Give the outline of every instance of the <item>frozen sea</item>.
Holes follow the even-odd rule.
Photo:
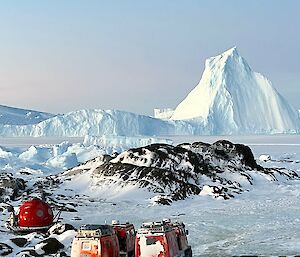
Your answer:
[[[217,200],[207,196],[198,196],[182,201],[175,202],[170,206],[151,206],[145,202],[141,202],[137,196],[123,197],[107,200],[98,195],[91,195],[78,198],[78,202],[89,202],[88,206],[77,206],[78,213],[63,213],[63,218],[65,222],[78,226],[84,223],[101,223],[110,222],[113,218],[122,221],[128,220],[139,226],[141,222],[169,217],[185,222],[189,231],[189,241],[192,246],[194,256],[218,256],[251,255],[276,256],[283,255],[292,256],[300,254],[300,219],[299,215],[300,209],[300,180],[293,181],[257,183],[249,192],[245,192],[233,199],[227,200]],[[273,135],[271,136],[222,136],[188,137],[167,137],[173,140],[174,144],[185,142],[203,141],[211,143],[221,139],[225,139],[237,143],[242,143],[250,146],[257,160],[261,154],[267,154],[271,156],[271,161],[257,163],[269,167],[282,167],[294,170],[300,174],[300,135]],[[60,143],[66,140],[73,143],[81,142],[82,138],[74,138],[70,139],[54,138],[49,139],[45,138],[24,139],[14,138],[0,138],[0,146],[7,147],[19,147],[26,148],[32,145],[48,144],[47,145]],[[57,190],[57,194],[66,194],[71,197],[81,191],[79,184],[77,192],[74,183],[66,183]],[[0,242],[8,242],[8,238],[4,233],[0,233]],[[78,215],[82,220],[75,220]]]

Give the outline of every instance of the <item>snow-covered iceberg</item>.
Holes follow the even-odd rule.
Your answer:
[[[277,91],[272,85],[270,81],[262,75],[253,71],[244,58],[239,55],[236,47],[235,47],[217,56],[207,59],[205,63],[205,70],[199,83],[177,107],[174,112],[171,118],[177,120],[200,119],[209,129],[211,134],[243,134],[266,133],[295,133],[299,132],[299,118],[297,113]]]
[[[0,137],[53,137],[83,137],[87,135],[94,136],[100,136],[104,135],[115,136],[153,136],[176,135],[182,135],[199,134],[203,131],[196,132],[196,128],[200,127],[185,121],[165,121],[160,119],[156,119],[151,117],[118,110],[96,110],[81,110],[72,112],[62,115],[58,115],[52,118],[43,121],[37,124],[16,126],[17,125],[6,125],[0,124]]]
[[[0,124],[18,125],[22,125],[35,124],[55,116],[54,114],[30,110],[23,109],[12,107],[0,105]]]
[[[39,123],[33,122],[22,122],[30,125],[21,125],[14,120],[2,123],[0,118],[0,137],[73,137],[98,136],[141,136],[152,137],[172,135],[208,135],[231,134],[263,134],[286,133],[300,133],[300,122],[299,115],[273,87],[270,81],[260,74],[252,71],[246,61],[238,53],[235,47],[217,56],[206,60],[204,73],[199,83],[177,107],[174,112],[170,109],[156,109],[154,118],[149,116],[136,114],[124,111],[114,110],[80,110],[53,117],[45,115]]]

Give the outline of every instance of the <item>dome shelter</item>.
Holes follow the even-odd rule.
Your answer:
[[[51,208],[48,203],[38,198],[31,198],[23,203],[19,208],[18,212],[15,214],[13,210],[11,213],[9,228],[15,231],[38,230],[48,229],[54,222],[54,216]]]

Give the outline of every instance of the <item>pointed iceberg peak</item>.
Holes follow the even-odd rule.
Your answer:
[[[239,54],[236,46],[233,47],[220,54],[216,56],[211,57],[206,60],[206,66],[209,67],[215,67],[220,65],[223,66],[227,63],[228,60],[232,60],[234,62],[229,62],[232,63],[241,62],[242,58]]]
[[[217,56],[214,58],[223,59],[227,59],[231,57],[239,57],[239,54],[236,46],[233,47],[229,49]]]
[[[213,129],[212,134],[257,133],[294,133],[299,131],[299,119],[297,114],[287,102],[273,87],[269,80],[262,75],[253,71],[247,62],[242,56],[238,54],[237,48],[233,47],[219,55],[210,58],[206,60],[205,67],[202,77],[199,83],[176,108],[171,118],[177,120],[200,119],[204,124],[208,124],[209,129]]]
[[[223,54],[227,54],[238,53],[237,46],[235,46],[225,51]]]

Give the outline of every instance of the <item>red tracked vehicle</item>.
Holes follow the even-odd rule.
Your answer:
[[[38,198],[31,198],[26,201],[21,205],[16,214],[12,206],[11,206],[9,210],[11,213],[9,221],[7,223],[7,227],[11,230],[15,232],[28,232],[33,231],[46,230],[54,224],[54,217],[53,212],[50,206],[44,201]]]
[[[172,223],[169,219],[158,222],[143,223],[141,227],[138,231],[136,236],[135,253],[135,257],[192,257],[192,252],[191,248],[188,244],[187,239],[187,232],[183,223]]]
[[[133,257],[134,255],[135,232],[133,224],[126,223],[122,224],[114,220],[112,225],[82,225],[72,243],[71,257],[84,257],[82,256],[91,257]]]
[[[191,248],[188,244],[187,237],[188,232],[185,228],[185,224],[177,222],[173,223],[168,219],[158,222],[143,223],[137,234],[136,235],[133,225],[128,223],[123,224],[119,224],[119,222],[113,222],[113,225],[85,225],[81,227],[73,241],[72,246],[71,257],[156,257],[192,257],[192,252]],[[134,252],[131,250],[134,246]]]
[[[132,257],[134,256],[135,242],[135,237],[136,233],[134,227],[134,225],[127,222],[125,224],[121,224],[116,220],[112,220],[112,225],[117,235],[119,243],[120,255],[122,257]]]

